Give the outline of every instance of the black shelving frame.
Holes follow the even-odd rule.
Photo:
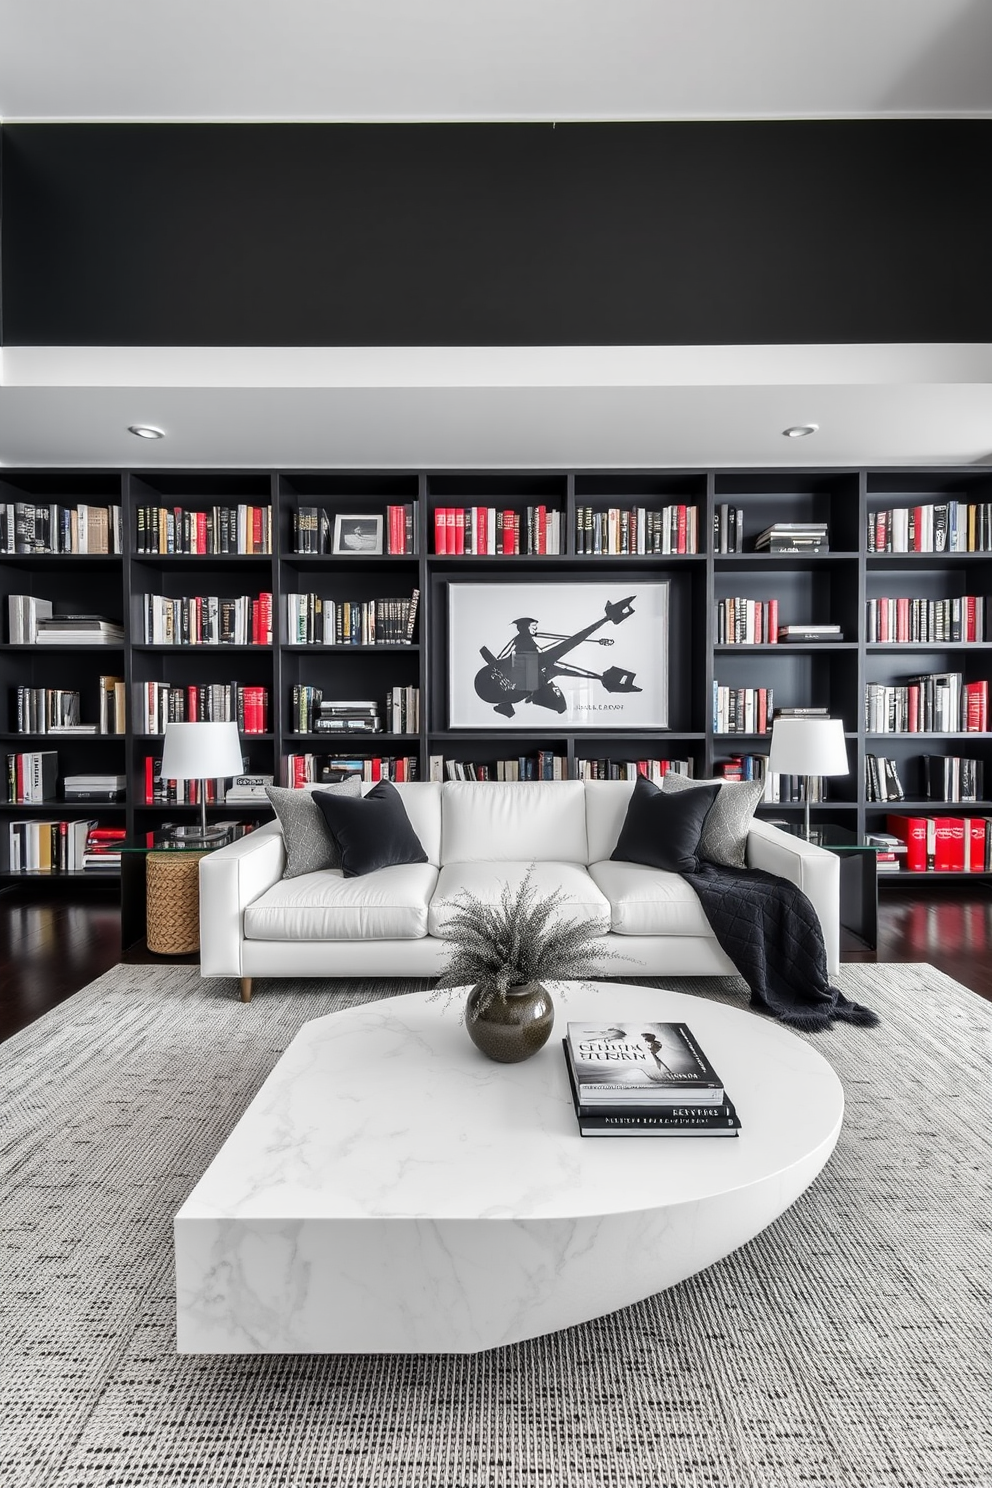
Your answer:
[[[877,508],[948,500],[992,501],[992,470],[952,466],[905,469],[526,471],[154,471],[7,470],[0,484],[0,499],[122,504],[123,555],[0,555],[0,605],[10,593],[29,592],[123,620],[124,647],[11,647],[3,614],[1,742],[5,753],[42,747],[59,751],[60,773],[94,765],[127,773],[127,800],[119,805],[0,804],[0,884],[63,880],[67,875],[9,874],[5,823],[20,816],[93,816],[125,824],[131,836],[194,813],[198,808],[144,803],[144,762],[157,740],[133,728],[135,684],[148,680],[248,682],[269,687],[270,731],[243,736],[251,770],[284,778],[284,761],[291,752],[413,755],[424,779],[432,756],[487,762],[546,749],[563,755],[570,776],[582,758],[692,758],[696,773],[709,776],[732,754],[768,751],[770,735],[715,734],[712,715],[713,684],[775,687],[775,706],[820,705],[845,721],[851,769],[812,810],[814,819],[840,821],[857,831],[884,829],[887,813],[992,815],[992,798],[966,806],[923,801],[917,789],[902,803],[868,802],[863,766],[867,751],[904,761],[908,784],[917,782],[922,753],[966,753],[983,760],[992,783],[992,734],[868,734],[864,721],[865,685],[931,670],[962,670],[969,679],[992,676],[992,642],[910,645],[866,642],[865,609],[869,597],[992,593],[992,553],[869,554],[865,535],[868,513]],[[568,730],[552,714],[528,731],[450,729],[446,722],[446,584],[467,577],[551,585],[581,576],[668,579],[682,623],[671,636],[685,647],[670,665],[670,701],[677,728],[647,732]],[[145,645],[138,623],[138,596],[149,591],[170,593],[273,593],[273,646],[186,647]],[[135,553],[135,515],[138,504],[202,507],[218,503],[272,505],[272,555],[174,556]],[[306,646],[285,641],[283,596],[312,589],[337,597],[409,596],[416,587],[421,597],[414,645]],[[539,503],[560,510],[563,551],[558,555],[458,556],[433,553],[435,507],[489,505],[520,510]],[[575,552],[575,513],[582,506],[658,507],[682,501],[699,509],[699,554],[603,556]],[[86,705],[101,671],[124,675],[129,725],[125,736],[21,735],[12,728],[10,696],[16,685],[81,685]],[[377,696],[400,684],[420,687],[421,723],[418,734],[324,736],[295,734],[290,727],[290,694],[296,680],[324,687],[325,696]],[[299,505],[384,514],[388,504],[416,502],[415,553],[408,555],[307,555],[291,552],[292,512]],[[717,645],[716,601],[734,595],[779,601],[779,623],[836,621],[843,640],[783,645]],[[827,520],[832,548],[820,554],[775,555],[752,551],[755,536],[773,521],[821,520]],[[722,502],[744,511],[745,553],[714,552],[714,519]],[[269,808],[217,805],[217,817],[264,819]],[[763,804],[763,815],[798,821],[800,804]],[[879,881],[905,883],[909,875],[889,874]],[[981,875],[930,874],[927,878],[976,878]]]

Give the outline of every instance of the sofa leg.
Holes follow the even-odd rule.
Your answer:
[[[240,992],[241,1000],[244,1004],[250,1002],[252,993],[252,977],[242,977],[240,980]]]

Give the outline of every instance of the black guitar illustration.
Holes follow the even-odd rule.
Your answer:
[[[617,625],[634,613],[632,603],[633,595],[606,605],[604,616],[571,636],[541,632],[537,629],[539,621],[531,617],[521,617],[514,621],[518,634],[495,656],[486,646],[479,649],[487,665],[476,674],[474,688],[481,699],[493,704],[496,713],[509,718],[515,716],[514,703],[533,703],[561,714],[567,710],[567,699],[553,680],[556,676],[598,680],[608,693],[639,692],[643,689],[634,685],[634,673],[615,666],[599,673],[563,662],[561,658],[592,636],[595,631],[608,622]],[[599,637],[592,644],[613,646],[612,638]]]

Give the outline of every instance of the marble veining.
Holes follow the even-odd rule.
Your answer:
[[[750,1013],[658,989],[600,984],[557,989],[557,1025],[546,1048],[523,1065],[492,1064],[473,1046],[459,1020],[459,1008],[421,993],[351,1008],[303,1026],[176,1217],[178,1336],[181,1352],[467,1352],[538,1335],[623,1306],[681,1280],[739,1246],[783,1212],[827,1161],[840,1129],[844,1101],[838,1080],[822,1056],[787,1030]],[[569,1096],[561,1044],[566,1022],[609,1016],[688,1022],[724,1081],[744,1123],[740,1138],[579,1138]]]

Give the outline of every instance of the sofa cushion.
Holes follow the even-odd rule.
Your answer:
[[[266,792],[278,818],[286,849],[286,862],[282,876],[291,878],[323,869],[340,867],[340,853],[323,815],[313,798],[314,792],[320,790],[357,798],[360,794],[360,782],[354,778],[332,785],[309,785],[294,789],[266,786]]]
[[[615,934],[630,936],[657,936],[674,935],[714,937],[696,893],[679,875],[634,863],[606,860],[589,865],[589,874],[611,905],[611,928]]]
[[[446,863],[441,868],[428,916],[428,932],[442,939],[453,938],[446,928],[446,921],[454,911],[453,901],[463,889],[487,903],[498,903],[506,883],[516,892],[530,868],[533,887],[538,897],[544,897],[560,889],[564,895],[558,914],[561,920],[595,921],[601,925],[604,936],[610,929],[610,903],[594,883],[585,867],[572,863],[501,860],[497,863],[473,862]]]
[[[340,870],[323,871],[276,883],[245,909],[244,929],[245,939],[276,941],[421,939],[427,934],[428,907],[437,882],[437,869],[428,863],[388,867],[361,877],[345,878]]]
[[[612,857],[617,860],[643,864],[666,871],[695,872],[698,868],[697,851],[705,818],[719,790],[716,784],[679,794],[667,794],[644,776],[638,776],[631,794],[623,827]]]
[[[586,864],[587,850],[583,784],[579,781],[540,782],[445,782],[442,788],[442,863],[552,861]]]
[[[341,865],[345,877],[363,876],[386,867],[427,862],[427,856],[411,823],[402,799],[388,778],[375,784],[367,794],[354,800],[327,792],[316,792],[313,797],[323,813],[341,855]]]
[[[748,832],[757,807],[764,795],[765,781],[696,780],[669,772],[664,776],[663,791],[668,794],[688,791],[716,784],[720,789],[705,819],[699,841],[698,857],[720,865],[741,868],[746,866],[746,849]]]

